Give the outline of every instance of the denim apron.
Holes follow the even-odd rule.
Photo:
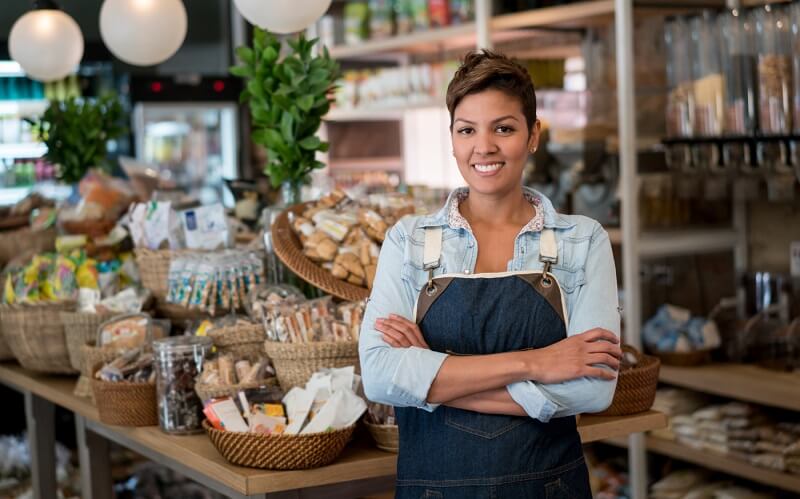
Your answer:
[[[396,498],[502,498],[525,499],[591,498],[588,474],[574,417],[553,418],[548,424],[529,417],[483,414],[442,405],[432,412],[411,408],[396,408],[400,437]],[[428,283],[421,291],[416,306],[416,320],[426,341],[432,350],[455,355],[482,355],[545,347],[566,338],[567,315],[558,282],[549,271],[558,258],[555,237],[551,228],[541,232],[540,259],[544,264],[544,270],[487,274],[433,276],[433,269],[438,268],[441,250],[441,228],[428,228],[425,233],[424,268],[429,272]]]

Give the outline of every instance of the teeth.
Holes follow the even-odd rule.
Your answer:
[[[490,164],[475,164],[474,166],[476,170],[482,173],[486,173],[495,171],[500,169],[504,165],[501,163],[494,163]]]

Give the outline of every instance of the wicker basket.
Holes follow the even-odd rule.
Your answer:
[[[262,347],[265,337],[264,329],[262,324],[252,323],[236,325],[215,328],[209,330],[208,335],[212,340],[220,354],[231,354],[236,360],[245,359],[252,362],[256,361],[264,355]]]
[[[627,364],[624,359],[619,372],[616,390],[610,407],[597,415],[606,416],[619,416],[647,411],[651,408],[654,401],[657,386],[660,363],[658,358],[642,354],[629,345],[622,345],[623,353],[632,353],[638,361],[633,365]]]
[[[359,368],[358,342],[323,342],[296,344],[267,341],[264,344],[265,351],[272,362],[279,382],[282,389],[287,392],[295,386],[304,386],[314,372],[324,368],[337,368],[353,365]]]
[[[195,391],[202,402],[204,402],[213,398],[230,397],[235,397],[239,391],[264,386],[276,386],[278,383],[276,378],[272,377],[265,380],[249,383],[241,383],[233,385],[221,385],[217,384],[211,385],[197,382],[195,385]]]
[[[29,226],[15,230],[2,232],[0,236],[0,268],[4,267],[8,262],[23,254],[35,254],[44,252],[53,251],[55,247],[55,241],[57,234],[55,228],[51,228],[34,232]]]
[[[336,431],[303,435],[265,435],[253,433],[244,433],[216,430],[207,421],[203,421],[203,426],[214,445],[223,457],[233,464],[256,468],[282,470],[298,470],[318,467],[330,464],[340,455],[351,438],[355,425]]]
[[[60,312],[60,318],[64,326],[64,329],[70,361],[73,368],[79,371],[82,369],[82,354],[81,347],[87,344],[92,343],[96,340],[98,327],[105,321],[113,317],[116,314],[101,314],[81,312]]]
[[[82,359],[81,370],[81,375],[73,392],[76,396],[83,397],[88,397],[94,403],[94,395],[91,386],[91,381],[93,373],[96,367],[112,361],[120,355],[123,350],[114,346],[98,347],[94,346],[94,338],[89,344],[85,344],[80,347]]]
[[[59,315],[61,311],[74,309],[74,301],[61,301],[32,304],[0,305],[0,320],[4,337],[15,357],[23,367],[32,371],[61,374],[71,374],[78,372],[72,367],[65,338],[64,329]]]
[[[102,423],[119,426],[153,426],[158,425],[158,416],[156,404],[156,383],[108,382],[92,378],[91,383],[92,392],[97,406],[99,418]]]
[[[2,320],[0,318],[0,361],[12,360],[15,358],[13,353],[5,340],[2,332],[3,328]]]
[[[366,287],[356,286],[336,278],[328,271],[306,257],[303,251],[302,244],[292,229],[289,220],[289,211],[299,215],[307,208],[306,204],[299,204],[280,213],[276,219],[271,229],[275,253],[286,266],[305,281],[336,297],[349,301],[362,301],[369,297],[369,291]]]
[[[171,261],[174,256],[183,252],[180,250],[151,250],[143,248],[137,248],[135,251],[136,262],[139,269],[142,286],[150,291],[155,298],[160,302],[164,302],[167,296],[169,271]]]
[[[389,452],[397,453],[399,449],[399,427],[396,425],[385,425],[369,423],[365,421],[365,424],[376,443],[376,446],[380,449]]]

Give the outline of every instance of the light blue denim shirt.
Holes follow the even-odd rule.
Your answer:
[[[477,241],[468,227],[451,228],[449,210],[466,189],[453,191],[444,207],[436,214],[403,218],[388,232],[382,247],[372,292],[367,305],[361,330],[359,349],[365,393],[370,400],[390,405],[435,410],[436,405],[427,403],[428,392],[447,354],[419,348],[392,348],[373,327],[376,320],[394,313],[413,321],[417,297],[429,277],[422,265],[425,227],[443,226],[442,256],[434,275],[449,273],[473,273],[477,257]],[[597,327],[607,329],[620,336],[620,326],[615,265],[608,235],[599,223],[584,216],[558,214],[544,195],[526,187],[526,192],[539,199],[538,208],[543,213],[543,226],[554,230],[558,249],[558,263],[551,268],[564,294],[568,317],[567,335],[575,335]],[[585,377],[561,383],[545,384],[533,381],[522,381],[507,386],[510,395],[531,417],[546,422],[551,418],[602,411],[610,405],[617,382]],[[542,270],[543,264],[538,260],[540,233],[529,224],[516,236],[513,259],[508,263],[507,271]]]

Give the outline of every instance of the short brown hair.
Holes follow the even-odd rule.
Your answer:
[[[533,128],[536,118],[536,97],[533,82],[526,68],[519,63],[504,55],[484,49],[480,51],[472,51],[466,55],[464,59],[447,88],[446,103],[450,116],[450,125],[452,129],[455,109],[462,99],[468,95],[481,92],[488,89],[495,89],[520,100],[523,112],[530,132]]]

